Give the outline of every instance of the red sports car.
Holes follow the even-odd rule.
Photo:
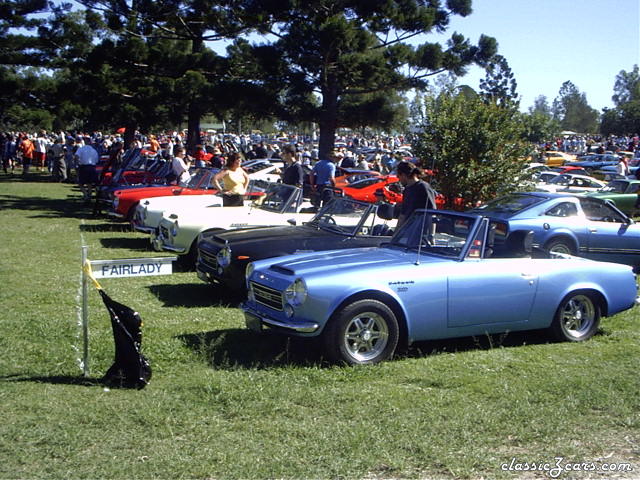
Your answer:
[[[129,188],[116,190],[112,193],[113,197],[112,209],[107,213],[111,216],[129,221],[135,212],[135,209],[141,199],[163,196],[180,195],[194,195],[213,194],[218,193],[213,184],[213,177],[218,170],[206,169],[199,169],[194,174],[188,184],[184,186],[170,185],[141,186],[138,188]]]
[[[383,200],[389,203],[397,203],[402,202],[403,196],[403,187],[397,177],[393,175],[388,176],[374,177],[359,181],[341,189],[344,194],[358,200],[373,203]],[[436,208],[440,209],[444,208],[446,198],[441,194],[436,194]],[[464,201],[461,197],[454,200],[454,209],[462,212],[465,208]]]
[[[375,176],[358,181],[345,186],[340,189],[345,195],[360,201],[374,203],[381,200],[384,200],[390,203],[402,202],[402,192],[403,188],[396,175],[389,175],[387,176]]]
[[[370,178],[377,178],[382,177],[380,173],[374,170],[370,170],[366,171],[346,171],[344,175],[339,176],[335,177],[335,188],[341,188],[345,187],[362,180]]]

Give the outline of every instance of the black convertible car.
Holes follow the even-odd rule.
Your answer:
[[[346,197],[335,197],[320,210],[312,220],[302,225],[248,228],[218,233],[203,233],[198,243],[198,259],[196,265],[198,277],[205,282],[222,284],[237,293],[247,293],[244,281],[246,267],[250,262],[261,259],[299,253],[328,250],[378,246],[389,239],[396,221],[392,220],[393,206],[389,204],[374,204],[357,201]]]

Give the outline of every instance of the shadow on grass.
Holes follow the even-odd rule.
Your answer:
[[[90,224],[79,225],[80,230],[86,232],[129,232],[133,231],[129,223],[125,223],[120,222],[118,223],[112,223]],[[148,237],[145,242],[149,243]]]
[[[114,248],[127,249],[135,251],[151,251],[151,245],[149,242],[148,238],[129,238],[124,237],[120,238],[101,238],[100,242],[104,248]]]
[[[329,366],[328,361],[323,358],[321,341],[317,338],[307,338],[289,337],[266,329],[261,335],[250,330],[230,329],[181,335],[176,337],[197,354],[210,366],[217,369],[261,369],[291,365],[304,366]],[[507,348],[550,343],[550,339],[546,331],[521,332],[497,335],[417,342],[397,354],[394,361],[410,358],[421,358],[448,353],[460,353],[477,350],[490,350],[496,348]]]
[[[262,369],[288,365],[317,366],[324,363],[321,353],[320,344],[314,339],[291,337],[271,333],[267,331],[261,334],[249,330],[239,329],[222,330],[180,335],[176,337],[197,354],[210,366],[217,369]]]
[[[6,376],[0,377],[0,381],[21,382],[26,382],[45,383],[59,385],[74,385],[89,386],[104,385],[100,378],[88,378],[81,376],[55,375],[47,376],[32,376],[10,375]]]
[[[62,217],[75,218],[86,218],[91,215],[91,210],[90,206],[82,204],[82,198],[69,195],[66,199],[39,197],[18,197],[7,195],[0,195],[0,210],[18,210],[39,212],[30,218],[58,218]]]
[[[486,335],[480,336],[415,342],[401,356],[416,358],[428,355],[434,355],[444,353],[453,353],[477,350],[490,350],[496,348],[504,348],[521,347],[527,345],[541,345],[554,342],[545,330],[531,330],[533,331],[515,332],[509,332],[501,334]]]
[[[197,283],[193,284],[170,284],[152,285],[147,288],[162,302],[164,307],[205,307],[210,306],[233,307],[237,307],[243,299],[239,296],[226,291],[220,286],[204,283]]]

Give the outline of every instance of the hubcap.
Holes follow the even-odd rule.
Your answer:
[[[379,314],[371,312],[364,312],[351,319],[348,323],[345,331],[344,340],[344,345],[347,351],[355,360],[362,361],[372,360],[383,352],[387,344],[389,334],[387,324]]]
[[[577,295],[566,302],[562,312],[562,323],[563,327],[568,334],[573,337],[578,338],[587,333],[592,327],[595,321],[596,313],[593,303],[589,297],[582,295]]]
[[[572,254],[569,248],[564,244],[557,244],[551,248],[550,251],[554,253],[568,254]]]

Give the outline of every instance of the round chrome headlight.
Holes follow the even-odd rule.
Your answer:
[[[173,237],[177,236],[178,232],[178,222],[176,221],[171,228],[171,230],[170,232]]]
[[[307,294],[307,288],[306,284],[303,279],[297,279],[285,290],[284,295],[286,302],[294,306],[301,305],[306,300]]]
[[[231,249],[227,246],[225,246],[217,253],[216,258],[217,262],[220,267],[225,268],[231,263]]]

